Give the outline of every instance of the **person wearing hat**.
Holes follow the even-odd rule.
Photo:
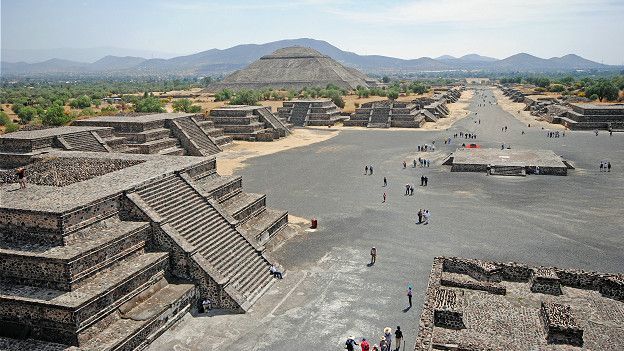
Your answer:
[[[359,344],[356,343],[354,336],[349,336],[346,341],[345,344],[346,345],[345,348],[346,349],[349,351],[354,351],[354,347]]]
[[[390,351],[389,345],[384,335],[380,339],[379,347],[380,345],[380,351]]]
[[[400,330],[400,326],[397,326],[395,332],[395,338],[396,346],[395,350],[398,351],[400,350],[401,344],[403,337],[402,331]]]
[[[370,345],[366,339],[367,338],[363,338],[360,344],[361,350],[362,351],[369,351],[370,349]]]
[[[391,329],[390,327],[386,327],[385,329],[384,327],[384,336],[388,346],[388,350],[391,350],[392,338]]]

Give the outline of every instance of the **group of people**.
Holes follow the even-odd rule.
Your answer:
[[[462,132],[458,133],[453,134],[453,138],[458,138],[456,137],[467,139],[476,139],[477,137],[478,136],[474,133],[467,133]],[[449,144],[450,142],[450,137],[449,139]]]
[[[421,186],[427,186],[428,182],[428,177],[423,175],[422,177],[421,175]]]
[[[373,173],[373,167],[372,165],[368,165],[366,166],[365,167],[365,175],[372,175]]]
[[[420,166],[421,167],[429,167],[430,165],[430,160],[424,159],[420,157],[418,159],[418,163]],[[413,165],[414,163],[414,167],[416,167],[416,160],[414,160]]]
[[[412,196],[414,191],[414,187],[409,184],[406,184],[405,187],[405,195],[407,195]]]
[[[394,333],[393,333],[390,327],[384,328],[383,334],[380,338],[379,344],[373,344],[372,347],[366,338],[362,338],[359,344],[357,342],[355,336],[349,336],[345,343],[345,349],[348,351],[354,351],[356,346],[360,346],[361,351],[392,351],[390,350],[399,351],[401,348],[401,344],[403,341],[403,333],[398,325]],[[396,347],[392,349],[393,334]]]
[[[546,133],[549,138],[559,138],[560,136],[560,135],[559,131],[553,131],[555,132],[550,131]],[[561,134],[561,137],[565,137],[565,132],[564,130]]]
[[[602,161],[600,164],[600,171],[603,172],[610,172],[612,167],[610,161]]]
[[[425,209],[426,210],[419,209],[418,214],[417,212],[418,220],[417,224],[422,224],[426,225],[429,224],[430,217],[431,215],[429,210]],[[411,296],[410,298],[410,308],[411,306]]]
[[[417,146],[418,152],[431,151],[431,152],[435,151],[435,147],[434,143],[431,144],[433,145],[426,144]]]

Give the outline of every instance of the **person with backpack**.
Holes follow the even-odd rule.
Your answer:
[[[353,351],[355,350],[355,346],[358,345],[353,336],[349,336],[346,341],[345,344],[345,349],[347,349],[349,351]]]

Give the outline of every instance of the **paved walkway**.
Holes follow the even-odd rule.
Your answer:
[[[246,191],[267,193],[270,206],[288,209],[291,214],[307,218],[318,217],[319,231],[291,239],[273,254],[289,269],[288,275],[261,298],[249,314],[197,317],[187,316],[179,325],[164,334],[151,346],[150,350],[257,350],[290,351],[300,349],[341,350],[346,336],[366,337],[377,343],[383,327],[400,325],[406,336],[406,349],[412,349],[431,263],[435,255],[457,256],[614,272],[621,271],[624,260],[623,221],[624,134],[609,137],[605,131],[596,137],[590,132],[567,132],[565,138],[548,139],[545,130],[528,127],[495,105],[477,106],[476,97],[470,107],[472,114],[446,131],[343,131],[336,137],[321,143],[252,159],[242,173]],[[453,173],[439,163],[458,145],[444,145],[443,139],[461,131],[478,134],[476,142],[488,147],[499,147],[503,143],[514,148],[551,149],[577,166],[567,177],[549,176],[499,177],[468,173]],[[416,146],[436,140],[436,152],[426,154],[431,161],[430,169],[411,168],[410,161],[417,157]],[[431,224],[426,226],[414,224],[419,207],[432,211]],[[407,284],[414,284],[414,308],[405,312]],[[599,173],[598,166],[602,159],[609,159],[615,168],[611,173]],[[378,248],[377,264],[368,267],[370,246]],[[415,184],[414,196],[403,196],[405,183]],[[374,176],[363,176],[364,165],[374,165]],[[418,187],[422,174],[429,177],[429,187]],[[384,190],[389,196],[386,204],[381,203]],[[388,188],[382,188],[384,175],[388,178]],[[489,100],[495,99],[489,90],[484,90]],[[408,161],[408,169],[402,169],[402,160]],[[501,132],[502,126],[508,126],[507,133]]]

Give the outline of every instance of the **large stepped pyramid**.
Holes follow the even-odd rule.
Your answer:
[[[265,195],[242,192],[242,177],[221,177],[216,171],[216,158],[71,151],[50,151],[46,154],[31,156],[29,164],[47,165],[43,171],[61,178],[76,165],[90,171],[82,178],[55,186],[37,183],[37,167],[32,168],[28,188],[19,192],[7,192],[6,201],[0,204],[0,348],[14,350],[43,348],[48,349],[70,345],[90,350],[131,350],[143,348],[188,312],[197,308],[199,301],[208,297],[215,308],[237,313],[246,312],[275,281],[269,271],[270,264],[277,264],[264,250],[269,240],[278,240],[288,221],[287,212],[267,208]],[[165,132],[152,127],[149,132],[132,136],[147,141]],[[102,167],[102,162],[125,166],[112,168]],[[114,138],[110,132],[105,138]]]

